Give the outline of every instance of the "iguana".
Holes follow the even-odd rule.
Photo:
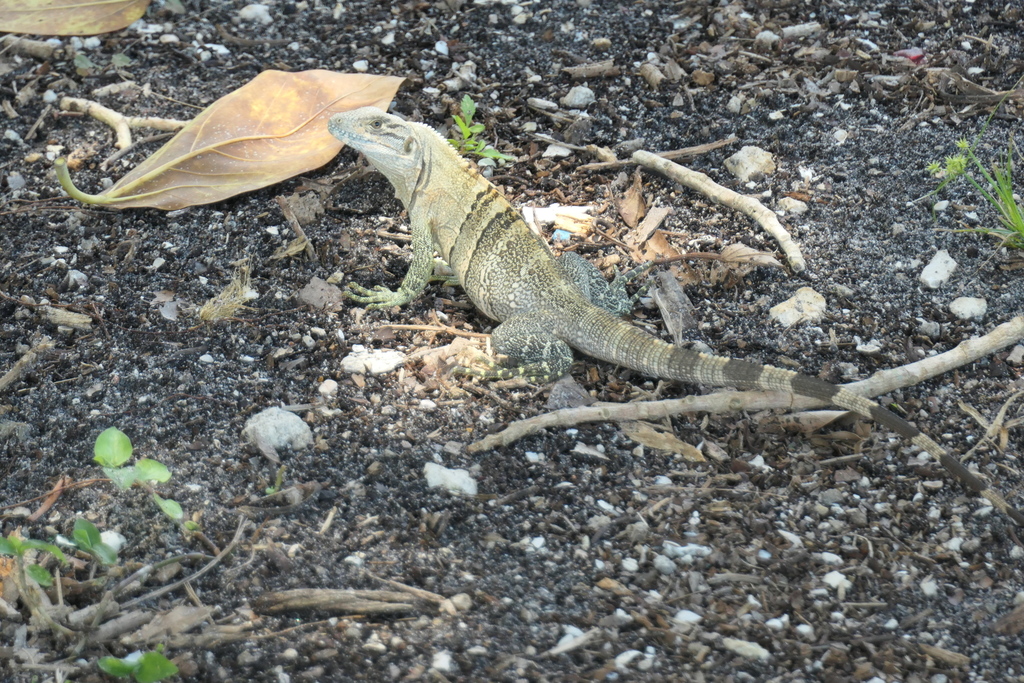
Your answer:
[[[346,296],[373,309],[404,305],[420,294],[432,277],[435,251],[440,254],[474,304],[485,315],[500,322],[491,335],[493,349],[507,356],[514,367],[473,373],[493,377],[521,376],[546,381],[565,375],[573,360],[572,348],[599,359],[627,367],[653,377],[750,390],[776,390],[816,399],[876,420],[934,457],[968,488],[985,498],[1019,525],[1024,526],[1024,515],[915,426],[870,400],[822,380],[775,367],[709,355],[663,342],[620,318],[629,308],[625,290],[628,274],[608,283],[594,266],[571,252],[557,259],[497,189],[454,150],[446,140],[426,125],[406,121],[370,106],[332,115],[328,125],[332,135],[361,153],[389,180],[408,213],[412,240],[412,262],[397,292],[380,285],[370,290],[350,282]]]

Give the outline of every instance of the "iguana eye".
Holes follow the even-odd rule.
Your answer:
[[[378,119],[379,120],[375,120],[371,123],[371,127],[375,129],[380,129],[383,125],[382,121]]]

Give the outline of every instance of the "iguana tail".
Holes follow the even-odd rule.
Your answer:
[[[582,319],[578,319],[562,338],[573,347],[593,357],[630,368],[650,376],[714,386],[729,386],[747,390],[785,391],[801,396],[817,399],[871,419],[887,427],[931,455],[966,487],[984,498],[1019,525],[1024,527],[1024,515],[970,471],[937,443],[908,422],[875,402],[836,385],[791,371],[747,361],[713,356],[676,346],[654,338],[645,332],[597,307],[593,307]]]

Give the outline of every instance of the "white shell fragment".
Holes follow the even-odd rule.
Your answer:
[[[477,484],[466,469],[450,469],[436,463],[429,462],[424,465],[424,474],[429,488],[436,488],[441,487],[453,493],[468,495],[477,495]]]
[[[753,146],[745,146],[725,160],[724,164],[727,170],[740,180],[744,182],[771,174],[777,169],[772,154],[760,148]]]
[[[785,327],[790,327],[800,323],[813,323],[821,319],[824,314],[826,306],[826,301],[824,297],[810,287],[800,287],[793,297],[773,307],[768,311],[771,317]]]
[[[927,266],[923,269],[919,278],[922,285],[930,289],[937,289],[946,283],[958,265],[946,250],[938,250]]]
[[[382,374],[393,370],[406,362],[406,355],[396,350],[386,349],[366,349],[360,345],[354,345],[352,353],[342,359],[342,367],[346,372],[358,374],[366,373],[375,374]]]

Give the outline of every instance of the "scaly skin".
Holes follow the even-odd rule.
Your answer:
[[[438,252],[454,271],[456,278],[480,312],[500,322],[491,335],[494,349],[508,356],[515,368],[473,372],[486,377],[523,376],[547,381],[565,374],[573,361],[572,349],[655,377],[743,389],[784,391],[818,399],[857,413],[885,425],[937,459],[952,475],[1023,527],[1024,515],[916,427],[870,400],[826,382],[793,372],[750,362],[707,355],[658,340],[618,317],[628,310],[623,277],[607,284],[594,267],[573,254],[556,259],[505,198],[439,135],[424,124],[407,122],[374,108],[366,107],[333,115],[328,123],[331,134],[360,152],[389,180],[408,212],[412,234],[413,261],[397,292],[378,286],[371,290],[349,283],[348,297],[372,309],[403,305],[421,293],[431,277],[434,253]]]

